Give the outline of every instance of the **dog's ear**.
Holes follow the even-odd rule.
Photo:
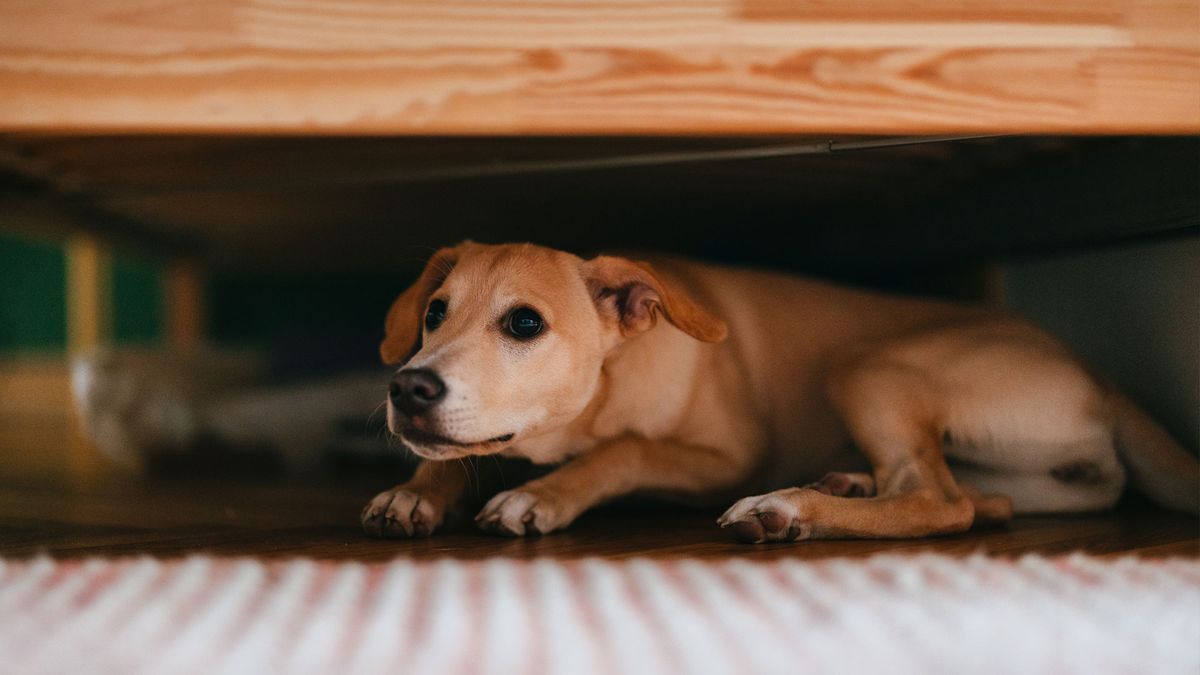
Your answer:
[[[422,333],[423,317],[430,298],[446,279],[457,262],[464,244],[455,247],[440,249],[430,258],[418,279],[393,302],[385,321],[385,336],[380,346],[380,354],[383,362],[388,365],[394,365],[405,361],[417,351]]]
[[[647,331],[656,324],[658,312],[662,314],[672,325],[696,339],[705,342],[720,342],[727,336],[727,327],[725,322],[711,314],[675,285],[664,281],[649,264],[610,256],[600,256],[584,263],[584,278],[591,294],[602,314],[608,314],[618,321],[622,336]]]

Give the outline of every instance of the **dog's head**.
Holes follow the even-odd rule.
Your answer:
[[[417,454],[435,460],[496,453],[512,444],[568,425],[583,412],[596,393],[604,360],[622,340],[655,327],[659,314],[673,326],[699,340],[713,342],[724,339],[726,326],[645,264],[607,255],[586,261],[568,253],[531,245],[484,245],[469,242],[435,252],[417,281],[395,301],[387,316],[381,355],[385,364],[402,365],[389,385],[388,426]]]

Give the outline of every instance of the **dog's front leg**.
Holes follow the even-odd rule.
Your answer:
[[[467,475],[465,467],[456,462],[427,461],[420,464],[409,481],[379,494],[368,502],[361,515],[362,526],[368,535],[381,538],[404,538],[429,536],[443,521],[446,511],[461,496],[467,485]]]
[[[547,475],[515,489],[499,493],[488,502],[476,517],[476,521],[485,531],[513,536],[546,533],[566,527],[586,510],[607,500],[639,491],[657,491],[691,494],[705,493],[735,484],[746,473],[732,455],[713,448],[667,440],[651,440],[631,435],[604,442]]]

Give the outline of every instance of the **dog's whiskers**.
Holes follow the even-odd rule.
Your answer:
[[[375,417],[383,410],[387,403],[386,399],[379,403],[374,409],[366,418],[364,424],[364,428],[368,428]]]
[[[502,490],[507,488],[507,483],[503,471],[503,462],[500,457],[494,454],[488,455],[496,465],[500,478]]]

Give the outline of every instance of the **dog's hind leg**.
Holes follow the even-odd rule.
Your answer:
[[[873,497],[876,493],[876,486],[874,477],[866,473],[854,473],[832,472],[827,474],[819,480],[802,487],[815,490],[824,494],[842,497]]]
[[[960,484],[961,489],[971,501],[974,509],[974,520],[972,525],[996,525],[1006,523],[1012,519],[1014,514],[1014,507],[1011,499],[1005,492],[990,490],[986,493],[968,484]]]
[[[1123,481],[1119,476],[1098,473],[1094,466],[1066,464],[1043,473],[1002,473],[976,468],[954,468],[954,473],[964,488],[1001,493],[1010,496],[1013,509],[1018,513],[1082,513],[1104,510],[1113,506],[1122,493]]]
[[[1008,522],[1013,516],[1013,502],[1007,497],[1008,491],[1000,489],[990,489],[985,493],[962,481],[962,478],[956,470],[955,474],[963,491],[972,502],[975,510],[975,524]],[[874,477],[866,473],[830,472],[818,481],[802,486],[825,494],[840,497],[876,497],[876,489]]]
[[[974,522],[977,502],[984,502],[991,516],[1004,513],[1003,498],[974,497],[958,486],[942,455],[942,414],[933,388],[922,370],[901,364],[877,361],[853,366],[836,373],[830,383],[831,400],[853,438],[873,466],[877,495],[867,498],[840,497],[805,488],[792,488],[740,500],[718,520],[722,527],[730,527],[739,539],[753,542],[824,538],[901,538],[965,531]]]

